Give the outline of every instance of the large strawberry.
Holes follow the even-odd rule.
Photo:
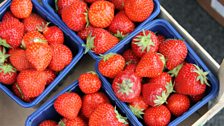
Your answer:
[[[123,10],[124,6],[124,1],[126,0],[108,0],[110,1],[114,4],[116,9],[121,10]]]
[[[104,104],[100,104],[91,115],[89,119],[89,126],[125,126],[129,123],[126,120],[126,118],[121,116],[116,109],[117,108],[114,108],[111,104],[105,103]]]
[[[89,34],[90,34],[94,31],[92,30],[95,28],[90,25],[86,27],[85,28],[78,32],[78,35],[82,40],[86,40]]]
[[[142,114],[144,114],[144,112],[142,112],[148,108],[148,106],[144,101],[142,96],[141,96],[137,98],[132,102],[131,102],[129,107],[130,107],[131,110],[134,114],[136,116],[139,118],[142,118]]]
[[[170,70],[171,70],[176,67],[184,61],[187,55],[187,48],[185,44],[182,40],[172,39],[168,39],[162,43],[159,48],[159,52],[165,56],[166,60],[166,67]]]
[[[147,126],[164,126],[168,125],[168,122],[169,124],[171,118],[171,114],[167,107],[163,105],[156,107],[151,107],[146,110],[144,116],[144,121]]]
[[[4,84],[9,85],[13,84],[16,80],[17,74],[16,70],[12,65],[8,64],[3,64],[1,65],[0,66],[0,82]]]
[[[28,102],[32,101],[33,98],[31,98],[24,96],[24,95],[21,90],[17,83],[16,83],[12,85],[12,90],[16,96],[17,96],[21,99],[26,102]]]
[[[72,93],[72,92],[70,93],[65,93],[61,95],[56,99],[54,103],[54,107],[59,114],[66,118],[71,119],[75,119],[77,116],[80,110],[82,105],[82,101],[80,97],[77,93]]]
[[[38,126],[58,126],[56,122],[52,120],[45,120],[41,122]]]
[[[43,43],[47,44],[47,40],[46,39],[40,32],[36,31],[31,31],[29,32],[28,32],[23,36],[22,45],[23,48],[27,48],[34,43]]]
[[[83,121],[80,117],[76,117],[76,118],[71,120],[66,118],[64,118],[59,122],[57,126],[86,126],[87,125],[85,121],[84,123],[84,119]]]
[[[114,8],[115,10],[114,4],[108,1],[107,1],[99,0],[101,1],[96,1],[93,3],[92,3],[88,12],[88,16],[90,24],[95,27],[101,28],[105,28],[109,26],[111,23],[114,17]]]
[[[61,29],[60,29],[56,26],[52,26],[48,27],[45,27],[43,31],[43,34],[45,38],[46,38],[48,43],[51,44],[63,44],[64,42],[64,35]]]
[[[208,72],[204,72],[201,68],[200,69],[197,65],[189,63],[185,63],[179,72],[176,78],[175,79],[175,91],[178,93],[188,95],[199,95],[204,93],[206,89],[206,85],[209,85],[207,79]]]
[[[87,38],[86,44],[85,48],[86,47],[85,53],[89,51],[90,50],[91,50],[96,54],[102,54],[104,53],[116,45],[119,41],[119,39],[112,35],[107,31],[103,29],[99,28],[94,28],[94,29],[91,34],[89,34]]]
[[[10,7],[10,9],[14,16],[18,18],[25,18],[29,17],[32,11],[33,5],[31,1],[32,0],[12,0]]]
[[[4,47],[0,46],[1,47],[0,50],[0,64],[4,64],[7,60],[7,58],[11,55],[7,54],[6,53],[6,49]]]
[[[130,49],[126,50],[122,55],[125,59],[125,60],[129,65],[130,63],[137,64],[138,63],[140,59],[138,59],[140,58],[136,56],[134,52]]]
[[[118,98],[120,100],[124,102],[129,102],[129,103],[134,101],[134,99],[138,98],[140,96],[141,90],[141,81],[140,77],[139,77],[133,72],[125,71],[120,73],[114,78],[112,86],[113,90]]]
[[[156,35],[151,31],[147,30],[145,32],[144,30],[141,32],[132,39],[132,41],[131,46],[133,51],[138,57],[142,57],[145,53],[150,52],[157,52],[159,48],[159,42]]]
[[[85,2],[81,1],[76,1],[78,2],[75,2],[71,5],[67,7],[62,10],[62,19],[69,28],[75,31],[79,31],[83,29],[86,25],[87,21],[86,20],[86,16],[85,14],[87,10],[87,4]]]
[[[101,74],[107,77],[112,78],[113,78],[124,69],[125,64],[125,60],[121,55],[113,53],[109,53],[109,54],[104,55],[102,59],[100,61],[98,67]]]
[[[168,86],[166,85],[172,82],[172,78],[171,77],[168,73],[164,72],[158,76],[154,78],[152,78],[150,79],[150,83],[155,83],[163,85],[164,87]]]
[[[49,45],[41,43],[34,43],[28,47],[25,52],[26,53],[26,57],[28,61],[29,61],[36,70],[41,71],[45,70],[50,63],[51,63],[52,59],[53,52],[52,51],[51,47]]]
[[[49,68],[54,71],[60,71],[64,69],[64,67],[66,67],[72,60],[72,53],[70,49],[66,46],[62,44],[51,44],[50,46],[53,52],[52,55],[52,60],[50,61]]]
[[[66,8],[71,5],[75,2],[78,2],[80,0],[55,0],[56,8],[57,11],[58,9],[58,13],[61,14],[64,7],[65,8]]]

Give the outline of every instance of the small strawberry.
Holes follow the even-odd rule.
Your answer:
[[[92,30],[95,28],[90,25],[86,27],[85,28],[78,32],[78,35],[82,40],[86,40],[89,34],[90,34],[94,31]]]
[[[12,85],[12,90],[15,94],[15,95],[21,99],[26,102],[31,102],[32,100],[33,99],[25,96],[24,95],[21,90],[17,83],[16,83]]]
[[[189,96],[190,100],[194,103],[196,103],[202,99],[205,95],[204,92],[203,94],[197,95],[193,95]]]
[[[116,9],[121,10],[123,10],[124,6],[124,1],[126,0],[108,0],[110,1],[114,4]]]
[[[141,80],[134,72],[124,71],[125,72],[120,72],[114,79],[113,81],[112,88],[115,94],[118,98],[120,100],[124,102],[129,102],[129,103],[134,101],[134,100],[140,96],[141,90]]]
[[[105,28],[109,26],[111,23],[114,17],[114,8],[115,10],[114,4],[108,1],[107,1],[99,0],[101,1],[96,1],[93,3],[92,3],[88,12],[88,16],[90,24],[95,27],[101,28]]]
[[[32,11],[33,5],[31,1],[32,0],[12,0],[10,7],[10,9],[14,16],[18,18],[25,18],[29,17]]]
[[[104,55],[102,59],[100,61],[98,67],[101,74],[107,77],[112,78],[113,78],[124,69],[125,65],[125,60],[121,55],[113,53],[109,53],[109,54]]]
[[[81,110],[82,114],[86,117],[89,118],[91,115],[100,104],[105,103],[110,103],[108,98],[105,94],[101,92],[97,92],[97,93],[88,94],[83,96],[82,101],[83,99],[83,104]]]
[[[75,2],[78,2],[80,0],[55,0],[56,8],[57,11],[58,9],[58,13],[61,14],[64,7],[65,8],[66,8],[71,5]]]
[[[98,89],[100,89],[102,85],[100,80],[95,72],[86,72],[88,73],[81,74],[78,80],[79,82],[79,87],[83,93],[88,94],[94,93],[98,91],[100,90]]]
[[[150,79],[150,83],[155,83],[163,85],[165,88],[167,85],[168,84],[171,82],[172,82],[172,78],[168,73],[164,72],[158,76],[154,78],[152,78]]]
[[[17,74],[16,70],[12,65],[8,64],[3,64],[1,65],[0,66],[0,82],[6,85],[10,85],[14,83],[16,80]]]
[[[159,42],[156,35],[151,31],[148,30],[144,31],[144,30],[141,32],[132,39],[131,48],[132,46],[132,51],[139,57],[141,57],[148,52],[157,52],[159,47]]]
[[[47,40],[46,39],[40,32],[36,31],[30,31],[32,32],[28,32],[23,36],[22,45],[23,48],[27,48],[34,43],[43,43],[47,44]]]
[[[180,70],[176,78],[175,79],[175,91],[178,93],[188,95],[199,95],[204,93],[206,89],[206,85],[209,85],[207,79],[208,72],[204,72],[201,68],[200,69],[197,65],[189,63],[187,63],[183,65],[183,66]]]
[[[145,112],[144,117],[144,121],[147,126],[164,126],[168,125],[168,122],[169,124],[171,118],[171,114],[167,107],[163,105],[160,106],[148,108]]]
[[[56,26],[49,26],[51,27],[46,27],[43,32],[44,37],[46,38],[48,43],[51,44],[63,44],[64,42],[64,35],[61,29],[60,29]]]
[[[46,81],[46,85],[52,84],[50,83],[55,79],[56,75],[55,72],[49,69],[46,69],[44,72],[47,79]]]
[[[62,44],[51,44],[50,46],[53,52],[52,54],[53,56],[52,55],[52,60],[50,61],[49,68],[52,70],[57,72],[62,70],[68,65],[69,65],[72,60],[72,53],[70,49],[66,46]]]
[[[144,101],[142,96],[141,96],[137,98],[132,102],[131,102],[129,106],[131,110],[134,114],[136,116],[139,118],[142,118],[142,114],[144,114],[144,112],[142,112],[148,108],[148,106]]]
[[[2,21],[11,20],[15,20],[20,21],[18,19],[14,17],[14,15],[10,12],[12,11],[8,11],[3,15],[2,20]]]
[[[154,8],[154,5],[153,0],[125,0],[124,4],[124,8],[125,12],[129,19],[133,21],[134,22],[142,22],[148,18],[151,14]]]
[[[66,118],[71,119],[71,120],[76,118],[80,110],[82,105],[82,101],[79,95],[75,93],[65,93],[61,95],[55,100],[54,105],[54,107],[59,114]]]
[[[124,71],[136,72],[135,71],[135,70],[137,66],[136,64],[127,64],[125,67]]]
[[[86,126],[88,125],[84,122],[85,121],[80,118],[80,117],[76,117],[76,118],[71,120],[66,118],[63,118],[59,123],[57,126]]]
[[[166,67],[170,70],[171,70],[176,67],[184,61],[187,55],[187,48],[185,44],[182,40],[172,39],[168,39],[162,43],[159,48],[159,52],[165,56],[166,60]]]
[[[130,49],[129,49],[125,51],[122,55],[127,63],[130,63],[137,64],[139,61],[140,60],[139,57],[136,56],[134,52],[133,54],[133,51]]]
[[[159,43],[160,44],[164,42],[165,41],[165,37],[162,35],[157,35],[157,36]]]
[[[56,122],[52,120],[44,120],[46,121],[42,121],[38,126],[58,126]]]
[[[1,47],[0,52],[0,64],[4,64],[7,60],[7,58],[11,55],[7,54],[6,53],[6,49],[4,47],[0,46]]]

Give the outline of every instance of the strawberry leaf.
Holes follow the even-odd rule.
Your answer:
[[[122,83],[116,83],[116,84],[119,88],[118,93],[122,93],[120,94],[124,95],[122,94],[129,95],[129,93],[133,93],[132,86],[133,88],[134,83],[129,79],[124,79],[123,78]]]
[[[205,84],[209,86],[210,86],[210,85],[207,80],[207,76],[209,73],[210,72],[205,72],[200,68],[196,65],[194,63],[194,65],[196,69],[197,70],[192,71],[198,74],[198,76],[196,80],[199,81],[200,81],[201,84]]]
[[[120,114],[118,112],[116,109],[116,105],[114,111],[116,113],[116,117],[118,120],[120,122],[124,124],[128,124],[127,119],[128,118],[124,117]]]
[[[87,38],[86,43],[86,45],[84,44],[81,45],[85,47],[85,53],[84,51],[85,54],[90,50],[94,48],[94,41],[95,37],[92,37],[91,33],[90,33]]]
[[[64,122],[61,120],[58,124],[58,126],[66,126]]]
[[[58,0],[53,1],[55,2],[55,7],[56,13],[58,10],[58,3],[57,5],[58,1]]]
[[[144,114],[143,110],[144,112],[144,109],[140,109],[136,107],[129,105],[131,106],[129,106],[134,115],[139,118],[143,119],[142,116]]]
[[[0,38],[0,45],[7,48],[11,48],[11,46],[7,43],[5,39]]]
[[[178,74],[183,65],[183,63],[179,65],[173,69],[167,72],[172,76],[170,77],[177,77]]]
[[[3,47],[2,51],[0,51],[0,64],[4,64],[4,63],[10,55],[8,54],[6,54],[6,49]]]

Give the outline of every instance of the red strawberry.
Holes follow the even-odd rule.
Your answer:
[[[143,111],[148,108],[148,106],[144,101],[142,96],[139,97],[132,102],[131,102],[129,107],[130,107],[131,110],[134,114],[135,115],[139,118],[142,118],[142,114],[144,114],[144,112]]]
[[[159,47],[159,42],[156,35],[152,32],[148,30],[144,31],[144,30],[141,32],[132,39],[131,48],[132,46],[132,51],[139,57],[141,57],[148,52],[157,52]]]
[[[71,120],[69,119],[64,118],[59,122],[58,126],[86,126],[88,125],[84,122],[85,121],[80,118],[80,117],[76,117],[76,118]]]
[[[148,77],[150,78],[158,76],[163,72],[164,66],[164,57],[161,55],[157,53],[146,53],[141,59],[137,66],[135,71],[138,76],[143,77]]]
[[[159,43],[160,44],[164,42],[165,41],[165,37],[162,35],[157,35],[157,36]]]
[[[209,85],[207,79],[206,75],[207,77],[208,72],[205,72],[196,65],[195,64],[187,63],[183,65],[183,66],[179,72],[176,78],[175,79],[175,91],[178,93],[188,95],[199,95],[204,93],[206,89],[206,85]]]
[[[190,100],[194,103],[196,103],[202,99],[205,95],[204,92],[203,94],[197,95],[193,95],[189,96]]]
[[[133,51],[130,49],[129,49],[125,51],[122,55],[127,63],[131,63],[136,64],[139,62],[139,57],[136,56],[134,52],[133,54]]]
[[[159,52],[165,56],[166,60],[166,67],[170,70],[171,70],[176,67],[184,61],[187,55],[187,48],[185,44],[182,40],[170,39],[168,39],[162,43],[159,48]]]
[[[72,53],[70,49],[66,46],[61,44],[51,44],[50,46],[53,51],[52,55],[53,55],[51,62],[50,60],[49,68],[54,71],[58,71],[57,72],[62,70],[68,65],[69,65],[72,60]]]
[[[101,1],[96,1],[93,3],[92,3],[88,12],[88,16],[90,24],[95,27],[101,28],[105,28],[109,26],[111,23],[114,17],[114,4],[108,1],[107,1],[99,0]]]
[[[138,65],[134,64],[128,64],[127,66],[126,64],[124,71],[126,71],[135,72],[136,66]]]
[[[125,60],[121,55],[112,53],[111,53],[104,55],[102,59],[100,61],[98,67],[101,74],[107,77],[112,78],[113,78],[124,69],[125,64]]]
[[[6,53],[6,49],[4,47],[0,46],[1,47],[0,50],[0,64],[4,64],[7,60],[7,58],[11,55],[7,54]]]
[[[83,0],[88,3],[92,3],[96,1],[100,1],[98,0]]]
[[[168,125],[168,122],[169,124],[171,118],[171,114],[169,110],[168,110],[166,106],[162,105],[161,106],[148,108],[145,112],[144,117],[144,121],[147,126],[164,126]]]
[[[56,0],[56,4],[57,2],[56,6],[56,10],[58,10],[58,13],[61,14],[64,7],[65,8],[66,8],[74,3],[80,1],[78,0]]]
[[[90,25],[86,27],[82,30],[78,32],[78,36],[83,40],[86,40],[88,36],[88,35],[92,33],[94,28]]]
[[[8,64],[3,64],[1,65],[0,66],[0,82],[6,85],[10,85],[14,83],[16,80],[17,74],[16,70],[12,65]]]
[[[123,10],[124,6],[124,1],[126,0],[110,0],[115,6],[115,8],[119,10]]]
[[[44,73],[40,71],[30,70],[26,70],[22,71],[18,74],[17,81],[19,88],[20,86],[21,91],[24,95],[24,97],[30,97],[30,98],[39,96],[44,90],[46,83],[46,78]]]
[[[12,11],[8,11],[3,15],[2,20],[2,21],[11,20],[15,20],[20,21],[18,19],[14,17],[14,15],[10,12]]]
[[[55,79],[56,75],[57,74],[53,73],[55,72],[49,69],[47,69],[43,72],[45,72],[45,75],[47,78],[46,84],[49,85],[47,84],[51,84],[51,82]]]
[[[109,103],[109,100],[105,94],[101,92],[97,92],[97,93],[88,94],[83,96],[82,101],[83,99],[83,103],[81,111],[84,116],[88,118],[89,118],[94,111],[100,104],[105,103]]]
[[[64,42],[64,35],[62,31],[63,30],[61,30],[56,26],[49,26],[51,27],[46,27],[46,28],[43,32],[44,37],[46,38],[48,43],[51,44],[63,44]]]
[[[21,90],[17,83],[16,83],[12,85],[12,90],[15,94],[17,96],[23,100],[23,101],[27,102],[31,102],[32,100],[33,99],[25,96],[24,95]]]
[[[14,16],[18,18],[25,18],[29,17],[32,11],[33,6],[31,0],[12,0],[10,7],[10,9]]]
[[[154,78],[152,78],[150,79],[150,83],[155,83],[163,85],[164,87],[168,86],[166,85],[172,82],[172,78],[171,77],[168,73],[164,72],[158,76]]]
[[[81,74],[78,80],[79,82],[79,87],[83,93],[88,94],[94,93],[98,91],[100,90],[98,89],[100,89],[102,85],[100,80],[96,74],[95,72],[86,72],[88,73]]]
[[[85,15],[87,8],[87,4],[85,2],[81,1],[76,1],[78,2],[75,2],[71,5],[67,7],[62,10],[62,19],[69,28],[75,31],[79,31],[83,29],[84,29],[84,26],[85,28],[87,22],[86,21],[86,15]]]
[[[42,121],[39,125],[40,126],[58,126],[56,122],[52,120],[44,120],[46,121]]]
[[[47,44],[47,40],[46,39],[40,32],[36,31],[30,31],[32,32],[28,32],[23,36],[22,45],[23,48],[27,48],[34,43],[43,43]]]
[[[41,71],[45,70],[47,67],[52,61],[51,62],[52,58],[52,50],[50,46],[46,44],[40,43],[34,43],[28,47],[25,52],[26,53],[26,57],[27,59],[32,65],[36,70]]]
[[[100,104],[91,115],[89,119],[89,126],[124,126],[128,125],[128,122],[127,122],[125,117],[122,117],[112,105],[107,103],[103,103],[105,104]]]
[[[91,35],[90,33],[87,38],[86,44],[86,48],[85,53],[89,51],[90,50],[91,50],[96,54],[102,54],[104,53],[116,45],[119,41],[119,39],[112,35],[107,31],[103,29],[99,28],[94,28],[94,29]]]
[[[124,5],[124,9],[126,14],[129,18],[131,20],[135,22],[142,22],[148,18],[151,14],[154,8],[154,5],[153,0],[125,0]]]
[[[113,81],[112,87],[115,94],[118,98],[120,100],[124,102],[129,102],[129,103],[134,101],[134,100],[140,96],[141,90],[141,79],[133,72],[125,71],[118,74]]]
[[[82,101],[79,95],[75,93],[65,93],[61,95],[55,100],[54,105],[54,107],[59,114],[66,118],[71,119],[71,120],[76,118],[80,110],[82,105]]]

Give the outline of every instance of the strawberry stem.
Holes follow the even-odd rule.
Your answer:
[[[6,54],[6,49],[3,47],[2,51],[0,51],[0,64],[4,64],[4,63],[10,55],[8,54]]]
[[[144,113],[144,111],[143,113],[144,109],[139,109],[141,108],[136,107],[129,105],[131,106],[129,106],[134,115],[139,118],[143,119],[142,116]]]
[[[118,93],[129,95],[129,93],[133,93],[133,89],[132,88],[134,84],[133,81],[132,83],[130,79],[125,79],[121,81],[123,82],[122,83],[118,83],[116,84],[119,88]]]
[[[124,124],[128,124],[127,119],[128,118],[124,117],[120,114],[119,113],[116,109],[116,105],[114,111],[116,113],[116,117],[118,120],[120,122]]]
[[[211,86],[210,85],[207,80],[207,76],[209,73],[210,72],[205,72],[200,68],[196,65],[194,63],[194,65],[196,68],[197,69],[192,72],[196,72],[198,75],[197,79],[195,80],[200,81],[201,84],[206,84],[207,86]]]
[[[177,77],[178,74],[183,65],[183,63],[179,65],[173,69],[167,72],[173,77]]]
[[[7,48],[11,48],[11,46],[7,43],[5,39],[0,38],[0,45]]]

